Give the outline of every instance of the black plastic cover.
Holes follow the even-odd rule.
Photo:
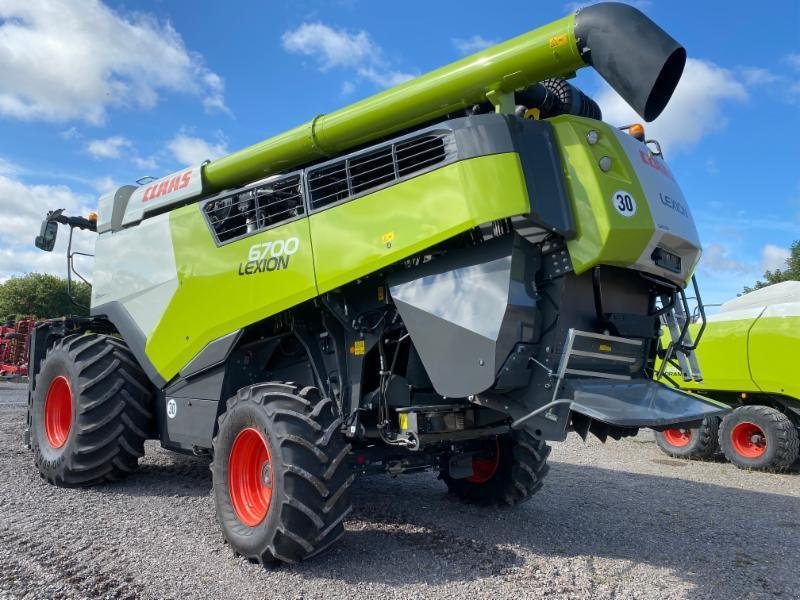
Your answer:
[[[686,51],[679,43],[635,7],[619,3],[601,3],[580,9],[575,18],[575,36],[584,61],[593,67],[622,97],[634,110],[648,122],[658,117],[669,101],[681,77],[686,60]]]

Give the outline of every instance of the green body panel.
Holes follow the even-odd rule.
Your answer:
[[[402,259],[483,223],[529,212],[529,202],[523,174],[518,155],[513,152],[460,161],[315,214],[309,218],[314,247],[316,274],[319,292],[323,293]]]
[[[175,210],[169,215],[178,276],[178,289],[147,342],[146,353],[159,373],[168,380],[189,362],[208,342],[316,296],[317,292],[314,276],[312,247],[310,241],[308,219],[304,218],[218,247],[213,239],[207,222],[197,203]],[[238,270],[247,264],[250,249],[263,243],[298,238],[297,251],[289,257],[286,268],[240,275]]]
[[[579,54],[574,34],[575,15],[573,14],[331,113],[208,164],[203,172],[208,192],[231,187],[326,157],[485,101],[488,94],[493,97],[517,90],[551,77],[565,76],[586,65]]]
[[[675,368],[668,368],[667,373],[683,388],[708,392],[759,393],[780,394],[800,399],[800,380],[797,376],[797,358],[800,354],[800,316],[763,316],[766,311],[756,311],[748,317],[720,320],[710,320],[696,352],[703,376],[703,382],[684,382]],[[695,336],[699,327],[693,324],[689,329]]]
[[[626,154],[608,124],[585,118],[570,116],[559,116],[551,120],[554,128],[565,169],[565,176],[572,200],[577,232],[576,238],[567,241],[572,264],[576,273],[580,274],[599,264],[628,267],[638,260],[654,233],[655,225],[647,202],[640,201],[634,217],[624,217],[614,210],[611,200],[616,190],[625,189],[644,201],[646,196]],[[602,156],[611,157],[613,167],[607,172],[601,171],[598,164]],[[591,129],[600,132],[598,144],[593,145],[586,144],[586,135]]]

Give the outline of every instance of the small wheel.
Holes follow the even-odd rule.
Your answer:
[[[783,413],[770,407],[760,405],[741,406],[723,418],[719,436],[722,449],[727,459],[738,467],[759,470],[771,470],[778,471],[787,469],[797,460],[800,441],[797,428],[791,420]]]
[[[53,484],[64,486],[86,486],[120,479],[136,469],[139,459],[144,453],[144,442],[152,431],[152,392],[145,375],[124,343],[115,338],[90,333],[69,336],[57,341],[47,354],[36,377],[30,410],[31,442],[35,463],[43,477]]]
[[[219,418],[218,432],[214,440],[214,459],[211,467],[216,512],[224,537],[237,553],[260,565],[279,561],[294,563],[317,555],[337,541],[344,534],[343,521],[351,510],[349,488],[355,478],[347,461],[351,448],[340,431],[342,420],[334,400],[322,397],[315,387],[300,388],[292,384],[268,383],[244,387],[228,402],[226,410]]]
[[[542,486],[543,480],[549,469],[546,463],[551,448],[543,441],[538,440],[523,430],[518,430],[509,436],[487,443],[484,451],[474,456],[472,460],[472,475],[465,478],[453,478],[445,468],[440,474],[451,494],[466,503],[485,505],[499,505],[514,506],[531,498]]]
[[[719,450],[718,435],[721,420],[717,417],[705,417],[699,427],[691,428],[674,427],[659,431],[655,431],[655,440],[660,449],[668,455],[679,458],[698,459],[710,458]]]

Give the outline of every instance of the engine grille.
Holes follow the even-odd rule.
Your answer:
[[[280,223],[302,216],[305,212],[302,190],[301,175],[297,174],[281,177],[227,196],[211,199],[204,204],[203,211],[219,243],[228,241],[263,230]]]
[[[455,143],[450,133],[431,133],[397,142],[309,170],[307,180],[311,210],[316,210],[425,171],[438,164],[443,163],[456,156]]]

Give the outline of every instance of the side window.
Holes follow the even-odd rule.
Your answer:
[[[305,211],[300,174],[277,179],[243,191],[209,201],[204,205],[203,210],[218,242],[222,243],[263,230],[275,225],[303,215]]]

